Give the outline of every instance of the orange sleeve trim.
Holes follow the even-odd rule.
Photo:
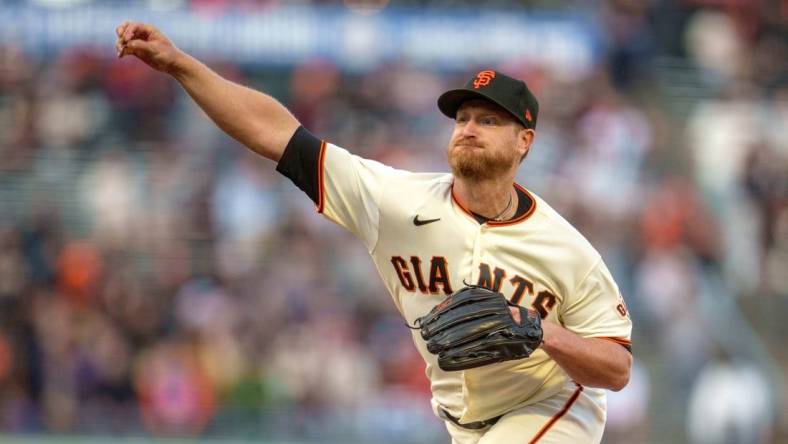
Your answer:
[[[534,444],[538,442],[549,430],[558,420],[566,414],[571,407],[576,401],[580,394],[583,390],[583,386],[578,384],[577,388],[562,409],[551,418],[539,431],[529,442],[529,444]]]
[[[621,345],[631,346],[632,345],[632,341],[628,339],[616,337],[598,337],[596,338],[601,339],[609,341],[614,342]]]
[[[324,166],[326,146],[326,142],[321,140],[321,143],[318,160],[318,200],[317,211],[322,214],[324,210],[325,195],[324,176]]]
[[[632,341],[624,338],[612,337],[597,337],[597,339],[602,339],[608,341],[613,342],[623,347],[632,354]]]

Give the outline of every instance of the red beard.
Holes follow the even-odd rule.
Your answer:
[[[459,147],[454,143],[447,153],[449,166],[456,177],[478,181],[494,179],[506,173],[510,170],[517,160],[515,159],[516,153],[509,154],[501,151],[492,152],[488,149],[483,147],[476,149],[464,147]],[[461,142],[470,146],[479,146],[478,144],[470,142]]]

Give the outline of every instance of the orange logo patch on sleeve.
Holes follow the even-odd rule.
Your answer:
[[[480,87],[489,85],[492,79],[494,79],[496,74],[495,71],[490,70],[486,70],[478,73],[473,83],[475,89],[479,89]]]

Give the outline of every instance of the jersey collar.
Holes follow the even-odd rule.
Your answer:
[[[530,206],[523,214],[513,219],[502,221],[496,221],[488,220],[484,223],[490,226],[499,227],[517,224],[524,221],[530,217],[535,211],[537,203],[534,197],[527,189],[516,183],[514,183],[514,187],[526,195],[530,201]],[[456,197],[453,186],[453,182],[452,181],[451,190],[451,197],[453,202],[465,213],[472,219],[478,223],[478,221],[472,212],[462,205]],[[518,200],[520,195],[518,192]]]

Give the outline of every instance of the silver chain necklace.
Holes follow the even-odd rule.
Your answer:
[[[503,210],[491,219],[491,220],[496,221],[500,221],[502,220],[501,216],[507,212],[510,208],[513,200],[512,195],[510,190],[508,205],[507,203],[507,205],[504,210]]]

